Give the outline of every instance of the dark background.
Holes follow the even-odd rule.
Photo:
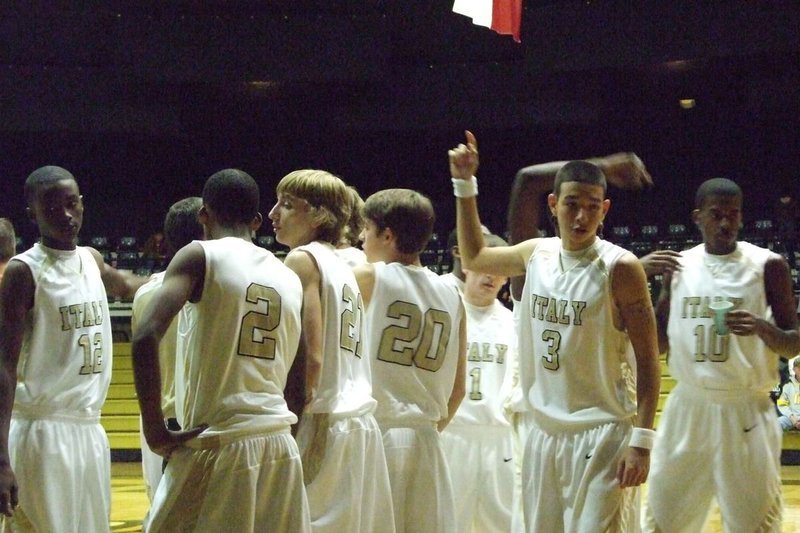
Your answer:
[[[510,185],[517,168],[533,163],[635,150],[658,181],[654,190],[635,194],[614,192],[609,224],[688,222],[694,188],[707,177],[724,176],[738,181],[746,192],[746,219],[769,217],[778,195],[788,188],[796,195],[800,164],[800,1],[525,1],[521,45],[451,12],[452,0],[320,1],[141,1],[133,2],[3,2],[0,17],[0,214],[11,217],[22,235],[31,240],[36,231],[24,218],[22,183],[31,170],[48,163],[64,166],[76,175],[87,203],[83,237],[135,235],[142,240],[159,227],[169,204],[187,195],[199,195],[206,176],[229,165],[250,172],[262,186],[262,212],[272,207],[276,182],[290,170],[314,166],[336,172],[366,195],[384,187],[413,187],[431,196],[439,212],[438,230],[447,232],[455,220],[445,152],[470,128],[479,137],[482,159],[480,182],[482,216],[491,228],[502,231]],[[696,108],[681,110],[679,98],[696,98]]]

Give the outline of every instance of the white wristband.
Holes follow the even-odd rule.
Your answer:
[[[656,433],[655,430],[638,427],[634,427],[632,430],[629,442],[629,447],[635,447],[650,450],[653,448]]]
[[[451,178],[455,196],[461,198],[473,197],[478,195],[478,191],[477,180],[475,176],[472,176],[470,180],[463,179]]]

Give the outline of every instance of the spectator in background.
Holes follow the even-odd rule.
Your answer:
[[[779,420],[781,427],[784,431],[795,430],[800,430],[800,354],[792,359],[790,363],[791,371],[789,382],[784,383],[779,397],[777,401],[778,409],[780,413]]]
[[[791,267],[796,267],[795,254],[796,247],[795,243],[798,221],[800,207],[791,190],[787,187],[781,194],[775,206],[774,213],[777,229],[777,236],[780,240],[783,246],[788,261]]]
[[[168,246],[163,232],[159,231],[150,236],[145,242],[142,249],[142,254],[144,258],[163,259],[168,255]]]
[[[16,237],[14,227],[8,218],[0,218],[0,280],[1,280],[7,264],[10,259],[16,254]]]

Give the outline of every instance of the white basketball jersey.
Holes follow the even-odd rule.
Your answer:
[[[746,389],[768,391],[775,385],[778,356],[757,336],[719,335],[713,323],[713,314],[708,307],[711,302],[722,299],[732,301],[735,308],[746,309],[756,316],[771,320],[773,315],[767,303],[764,285],[764,267],[768,259],[777,256],[772,252],[745,242],[738,242],[735,252],[723,256],[707,254],[702,244],[681,253],[681,269],[673,273],[668,332],[670,345],[669,364],[670,373],[678,380],[698,387],[721,390]]]
[[[175,418],[175,388],[174,384],[175,366],[175,355],[177,346],[177,331],[178,317],[175,317],[160,341],[158,352],[162,388],[161,392],[162,402],[161,400],[162,410],[165,418]],[[136,291],[132,305],[131,328],[134,334],[143,315],[153,296],[163,283],[165,272],[160,272],[152,275],[148,281]]]
[[[445,282],[449,285],[457,289],[460,294],[463,294],[465,282],[458,277],[454,273],[450,272],[449,273],[441,274],[440,279]]]
[[[463,314],[460,296],[456,290],[442,282],[437,275],[424,267],[379,262],[374,264],[375,280],[372,299],[367,310],[367,348],[371,361],[375,399],[379,402],[374,416],[381,424],[434,423],[447,416],[447,403],[453,388],[459,353],[459,329]]]
[[[369,359],[363,351],[363,303],[360,291],[352,270],[335,252],[332,245],[316,241],[295,249],[310,254],[316,262],[320,277],[320,295],[322,314],[322,343],[323,359],[319,383],[314,401],[305,409],[310,413],[333,413],[339,415],[358,416],[374,411],[376,402],[372,396],[372,389]]]
[[[35,286],[34,301],[25,332],[17,370],[15,408],[49,411],[72,411],[87,415],[97,415],[104,403],[110,382],[112,366],[112,336],[106,292],[96,260],[87,248],[81,247],[68,251],[52,249],[37,243],[30,249],[12,259],[24,262],[30,268]]]
[[[626,379],[630,379],[633,352],[627,334],[619,329],[621,319],[612,298],[610,277],[617,260],[629,252],[600,238],[568,268],[562,267],[560,238],[546,238],[539,242],[529,260],[521,303],[519,331],[520,381],[529,401],[535,422],[546,431],[553,432],[566,429],[583,430],[605,423],[630,418],[637,412],[635,399],[626,388]]]
[[[367,263],[366,256],[362,249],[350,246],[345,248],[339,248],[335,249],[335,254],[342,259],[345,263],[351,267],[359,266]]]
[[[299,278],[270,252],[240,238],[228,237],[221,239],[195,242],[201,245],[205,254],[205,277],[201,300],[196,303],[187,303],[179,319],[176,374],[176,409],[181,426],[188,429],[205,423],[210,427],[200,435],[200,439],[213,437],[223,432],[228,435],[251,434],[286,426],[297,421],[296,416],[288,410],[283,394],[288,372],[297,352],[301,326],[302,288]]]
[[[510,398],[516,347],[516,336],[512,312],[496,300],[490,306],[480,307],[464,302],[467,319],[467,334],[468,338],[466,388],[466,395],[450,425],[483,425],[510,426],[510,421],[505,414],[505,406]]]

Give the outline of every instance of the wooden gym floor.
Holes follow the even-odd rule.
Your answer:
[[[145,492],[140,463],[133,462],[129,463],[114,462],[112,466],[112,495],[111,528],[112,532],[117,533],[140,532],[142,519],[148,508],[148,502]],[[781,471],[784,502],[783,532],[788,533],[800,533],[800,466],[783,466]],[[704,531],[710,533],[723,532],[718,511],[715,508]]]

